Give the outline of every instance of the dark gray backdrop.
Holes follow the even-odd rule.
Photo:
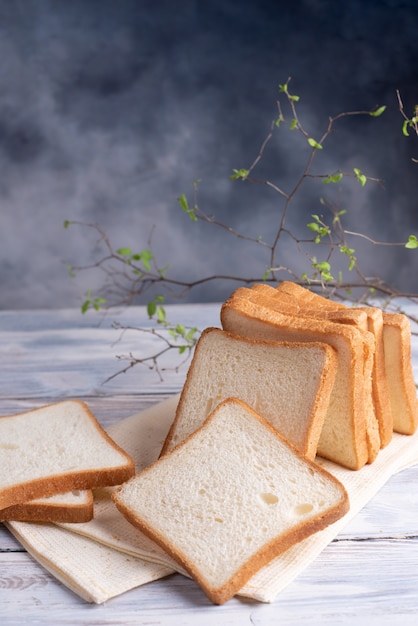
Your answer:
[[[418,4],[412,0],[351,1],[303,0],[293,2],[235,0],[70,0],[0,0],[0,308],[53,307],[79,305],[86,287],[98,288],[101,277],[82,274],[75,280],[68,279],[64,260],[74,264],[89,262],[98,252],[95,236],[81,228],[63,229],[65,219],[99,223],[110,235],[115,247],[128,245],[139,250],[145,246],[154,224],[153,244],[161,265],[171,263],[173,275],[192,279],[213,272],[259,275],[266,261],[258,249],[241,245],[214,227],[193,225],[179,209],[176,198],[183,192],[192,197],[192,180],[201,179],[199,201],[206,212],[247,232],[268,237],[277,218],[280,198],[265,188],[229,183],[231,169],[250,165],[275,116],[278,85],[292,75],[292,89],[300,96],[300,116],[313,135],[323,129],[329,116],[346,110],[369,109],[385,104],[388,111],[380,118],[351,119],[341,124],[317,164],[318,171],[356,167],[384,180],[384,187],[351,185],[343,189],[341,203],[353,218],[352,226],[379,239],[403,240],[410,233],[418,234],[417,192],[418,168],[410,159],[418,156],[418,138],[404,138],[395,89],[400,89],[408,114],[418,100]],[[417,253],[366,247],[366,270],[394,281],[400,289],[417,292]],[[259,173],[288,188],[298,171],[300,143],[286,143],[289,133],[281,130],[271,143]],[[302,193],[291,227],[303,228],[312,213],[319,213],[323,187],[316,185]],[[189,300],[222,300],[235,285],[217,284],[192,291]]]

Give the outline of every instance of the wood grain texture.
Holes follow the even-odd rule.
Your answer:
[[[57,581],[30,557],[4,526],[0,525],[0,622],[2,626],[26,624],[123,624],[176,626],[199,625],[298,625],[308,620],[309,624],[375,626],[416,624],[418,607],[418,465],[394,476],[341,532],[314,562],[269,605],[235,599],[220,607],[213,607],[194,582],[178,575],[143,586],[98,606],[87,604]],[[122,336],[112,325],[113,319],[81,314],[75,310],[58,311],[0,312],[0,416],[23,411],[68,397],[78,397],[86,401],[100,422],[106,427],[180,391],[188,366],[176,373],[169,368],[162,383],[154,372],[139,366],[107,383],[103,382],[121,367],[115,355],[133,351],[142,354],[153,347],[149,335],[132,331]],[[219,304],[170,306],[169,315],[172,320],[204,328],[211,325],[219,326]],[[138,306],[123,311],[117,318],[127,325],[150,327],[145,311]],[[412,346],[414,374],[418,380],[418,337],[413,335]],[[172,368],[175,361],[171,355],[166,366]]]

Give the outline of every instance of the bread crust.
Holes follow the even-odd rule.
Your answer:
[[[7,521],[58,523],[84,523],[93,519],[94,513],[94,500],[92,490],[86,490],[85,495],[80,504],[72,502],[48,502],[47,499],[37,500],[11,506],[4,509],[0,510],[0,522]]]

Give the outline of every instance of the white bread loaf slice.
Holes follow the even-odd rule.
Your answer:
[[[289,281],[284,281],[277,286],[276,291],[304,304],[312,311],[316,311],[320,315],[324,315],[329,319],[346,323],[350,323],[349,315],[358,316],[360,312],[368,317],[366,329],[372,333],[375,339],[375,348],[372,375],[372,390],[374,406],[379,429],[380,447],[384,448],[391,441],[393,433],[393,418],[389,394],[385,363],[383,332],[383,313],[380,308],[371,306],[353,307],[348,307],[342,303],[330,300],[303,287]],[[354,320],[364,328],[364,322],[354,316]],[[339,312],[345,317],[339,318]]]
[[[117,507],[132,524],[158,544],[184,568],[200,585],[212,602],[222,604],[238,592],[257,571],[291,546],[342,517],[349,509],[348,496],[343,486],[322,468],[304,457],[266,421],[240,400],[228,399],[219,405],[203,425],[182,443],[115,491],[112,496]]]
[[[229,397],[239,397],[266,419],[295,445],[302,453],[313,460],[315,456],[337,369],[337,356],[334,349],[323,343],[314,344],[265,342],[237,336],[217,328],[208,328],[202,334],[197,344],[180,398],[174,421],[167,436],[162,450],[164,454],[183,440],[201,425],[219,402]]]
[[[0,510],[0,522],[9,521],[61,523],[84,523],[93,519],[94,511],[94,505],[93,494],[91,490],[76,490],[66,493],[30,501],[25,503],[13,505],[4,509]]]
[[[365,309],[350,309],[341,304],[336,309],[328,299],[312,293],[308,290],[298,285],[298,296],[293,296],[278,288],[274,288],[266,285],[255,286],[251,289],[271,298],[268,302],[277,310],[283,313],[300,315],[322,319],[327,319],[337,323],[350,324],[356,327],[364,336],[364,386],[366,429],[366,433],[368,449],[368,463],[372,463],[376,459],[381,447],[380,427],[378,417],[378,408],[374,391],[376,387],[373,375],[376,365],[375,359],[376,341],[374,333],[369,331],[369,320]]]
[[[99,424],[84,402],[76,400],[67,400],[15,415],[0,417],[0,509],[32,500],[79,489],[82,490],[119,484],[133,475],[135,470],[134,461],[109,436]]]
[[[412,369],[411,348],[411,333],[410,322],[404,314],[383,312],[383,330],[386,368],[390,400],[393,417],[394,430],[401,434],[412,435],[418,427],[418,404],[416,388]]]
[[[234,292],[221,308],[221,320],[223,328],[240,335],[268,341],[303,341],[326,342],[338,351],[338,368],[318,446],[318,454],[350,469],[357,470],[366,465],[369,456],[366,435],[364,380],[364,339],[361,333],[351,325],[335,323],[327,320],[282,314],[264,303],[255,302]]]

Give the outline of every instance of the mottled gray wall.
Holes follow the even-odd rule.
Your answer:
[[[418,154],[418,140],[403,138],[395,90],[401,89],[408,112],[418,100],[418,6],[415,1],[353,1],[303,0],[296,2],[213,0],[206,2],[179,0],[0,0],[0,308],[79,306],[85,288],[99,286],[101,277],[82,274],[75,281],[68,278],[64,260],[74,264],[89,262],[97,251],[96,239],[87,229],[63,229],[65,219],[99,223],[109,234],[115,246],[129,245],[138,250],[145,246],[154,224],[153,243],[161,265],[171,262],[173,275],[191,278],[214,272],[259,274],[265,260],[254,248],[236,247],[234,240],[213,228],[193,225],[179,209],[176,198],[184,192],[192,196],[192,181],[200,177],[200,205],[216,218],[268,238],[280,199],[263,188],[230,183],[228,177],[233,167],[247,167],[256,155],[276,113],[277,85],[292,76],[292,88],[301,96],[300,113],[312,134],[323,129],[328,116],[342,111],[387,105],[387,113],[380,119],[351,119],[339,127],[318,163],[318,169],[358,166],[371,175],[383,178],[386,186],[349,186],[343,199],[360,229],[378,238],[404,239],[411,231],[418,234],[417,193],[418,168],[410,160]],[[417,291],[417,254],[369,248],[366,271],[383,275],[404,290]],[[281,185],[291,185],[298,162],[284,141],[289,132],[275,136],[260,172]],[[321,210],[317,200],[324,190],[318,186],[303,194],[293,224],[303,227],[312,213]],[[224,299],[232,287],[228,285],[192,291],[191,300]]]

